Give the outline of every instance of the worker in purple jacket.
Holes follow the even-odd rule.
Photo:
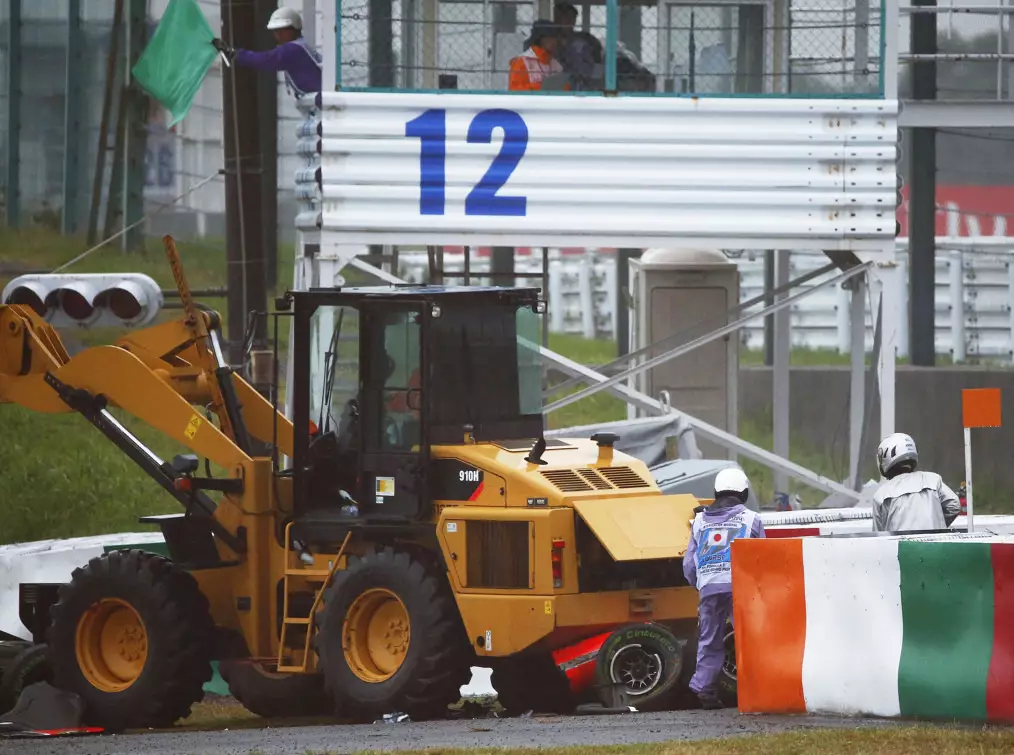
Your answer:
[[[689,686],[706,709],[722,708],[717,686],[725,657],[724,641],[727,623],[732,617],[731,545],[737,538],[764,537],[765,533],[759,515],[745,507],[749,494],[749,482],[743,471],[737,468],[728,468],[720,471],[715,479],[715,501],[695,515],[691,536],[683,562],[684,576],[699,592],[699,635],[696,669]]]
[[[287,89],[297,97],[322,91],[322,56],[310,46],[302,35],[302,20],[300,14],[293,9],[282,7],[273,12],[266,27],[273,32],[278,45],[270,51],[260,52],[232,48],[221,39],[215,38],[211,43],[230,60],[234,60],[239,65],[265,71],[283,71]]]

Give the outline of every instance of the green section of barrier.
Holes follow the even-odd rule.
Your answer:
[[[126,544],[111,546],[104,546],[103,550],[107,553],[119,550],[136,549],[151,553],[168,558],[170,557],[167,545],[163,542],[153,542],[155,543],[133,544]]]

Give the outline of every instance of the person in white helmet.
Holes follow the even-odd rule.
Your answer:
[[[894,433],[883,440],[877,450],[878,467],[886,481],[874,493],[873,502],[874,530],[880,532],[895,532],[941,530],[949,527],[961,512],[959,499],[938,474],[918,470],[918,453],[914,440],[905,433]]]
[[[310,46],[302,35],[302,20],[300,14],[291,8],[282,7],[273,12],[266,27],[273,32],[278,45],[270,51],[258,52],[242,49],[234,49],[220,39],[213,39],[212,44],[228,58],[243,66],[265,71],[280,71],[284,73],[288,91],[296,96],[320,92],[322,84],[322,56]]]
[[[723,707],[718,695],[717,684],[725,658],[725,627],[732,617],[731,545],[738,538],[765,537],[764,529],[758,514],[745,507],[749,494],[749,480],[740,468],[725,468],[715,476],[715,500],[698,513],[693,520],[690,540],[683,561],[684,577],[699,590],[699,634],[696,669],[689,685],[706,710]]]

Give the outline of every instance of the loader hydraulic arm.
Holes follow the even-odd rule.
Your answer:
[[[220,349],[218,313],[202,310],[193,302],[172,239],[166,236],[166,250],[185,309],[184,318],[130,333],[112,346],[94,346],[70,357],[56,330],[29,306],[0,304],[0,403],[13,403],[41,413],[79,412],[193,514],[211,519],[213,531],[236,553],[244,551],[241,535],[227,531],[214,501],[199,489],[198,480],[180,485],[181,474],[137,439],[108,411],[108,406],[121,408],[186,448],[229,471],[231,481],[219,490],[236,510],[241,504],[244,468],[255,455],[252,439],[275,444],[282,455],[293,456],[292,423],[228,366]],[[195,407],[207,407],[218,418],[218,426]]]

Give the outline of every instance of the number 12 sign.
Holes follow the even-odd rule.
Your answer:
[[[499,128],[503,133],[503,141],[499,152],[477,184],[476,183],[465,199],[465,214],[483,216],[526,216],[527,200],[525,196],[506,196],[498,194],[519,164],[525,153],[528,141],[528,129],[523,117],[516,112],[504,109],[489,109],[479,112],[472,120],[467,131],[466,139],[468,144],[491,144],[494,132]],[[420,139],[420,159],[419,182],[420,189],[419,210],[421,215],[444,215],[446,200],[446,109],[430,109],[406,123],[405,133],[407,137]]]

